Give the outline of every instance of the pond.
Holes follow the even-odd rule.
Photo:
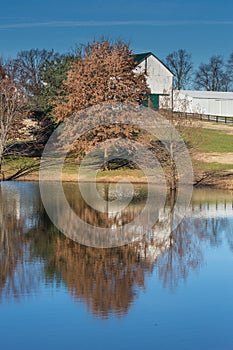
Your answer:
[[[155,203],[144,216],[131,227],[129,243],[109,248],[96,247],[96,240],[88,246],[80,243],[79,239],[85,232],[71,240],[69,236],[62,233],[53,225],[42,204],[38,182],[7,182],[0,185],[0,346],[2,350],[31,349],[103,349],[209,349],[214,350],[233,349],[233,193],[220,190],[198,189],[194,190],[191,203],[182,222],[171,232],[169,231],[171,208],[169,199],[161,207]],[[108,199],[109,207],[104,211],[95,210],[85,203],[76,185],[69,183],[64,186],[65,195],[71,207],[82,220],[97,227],[112,229],[132,221],[142,210],[147,198],[147,185],[135,185],[135,194],[131,202],[124,211],[118,211],[116,207],[114,185],[98,184],[99,194]],[[147,229],[145,218],[151,216],[156,211],[157,222],[153,228]],[[129,185],[121,184],[119,188],[124,201],[129,192]],[[66,213],[59,207],[59,222],[66,220]],[[51,197],[51,206],[55,204],[56,197],[55,188],[51,185],[53,193]],[[83,191],[90,192],[90,184],[86,184]],[[143,233],[139,238],[138,232]]]

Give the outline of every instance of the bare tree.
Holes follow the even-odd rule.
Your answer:
[[[185,51],[187,50],[181,49],[177,50],[179,51],[175,51],[169,54],[166,58],[166,63],[170,70],[175,74],[174,83],[174,88],[178,90],[185,89],[186,87],[190,82],[193,65],[190,54]]]
[[[9,147],[9,141],[13,133],[16,134],[19,128],[19,124],[21,123],[21,118],[22,112],[24,105],[24,99],[21,93],[17,88],[13,77],[8,75],[6,71],[3,67],[0,71],[5,72],[0,79],[0,174],[4,180],[4,174],[2,168],[3,158]]]
[[[230,78],[227,73],[225,69],[223,58],[221,56],[217,55],[218,56],[212,56],[210,59],[209,63],[205,64],[201,64],[196,72],[195,77],[195,86],[198,90],[200,89],[210,91],[228,91],[230,82]]]
[[[230,81],[230,89],[232,92],[233,86],[233,52],[231,53],[226,65],[226,69],[227,75]]]
[[[51,51],[35,49],[24,51],[18,52],[16,59],[14,60],[15,72],[16,77],[18,86],[23,90],[27,103],[28,107],[32,113],[37,114],[45,113],[47,108],[47,100],[44,92],[47,82],[44,81],[44,74],[46,70],[46,65],[52,62],[55,62],[60,58],[61,54],[54,52],[52,49]]]

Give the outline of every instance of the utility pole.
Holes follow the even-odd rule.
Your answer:
[[[174,107],[174,103],[173,90],[174,92],[173,85],[173,76],[172,78],[171,97],[171,109],[170,126],[171,126],[170,133],[170,192],[175,191],[176,191],[176,185],[177,187],[176,180],[176,168],[174,158],[173,139],[173,131],[172,133],[173,127],[173,119]]]
[[[172,75],[172,80],[171,95],[171,106],[172,118],[173,120],[174,105],[174,78]]]

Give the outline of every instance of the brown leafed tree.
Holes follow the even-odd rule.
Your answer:
[[[6,73],[5,69],[2,64],[0,59],[0,80],[1,80],[5,77]]]
[[[123,102],[128,101],[138,103],[149,93],[144,74],[136,75],[133,71],[135,65],[134,58],[128,45],[119,41],[113,44],[106,40],[98,42],[95,42],[86,46],[84,53],[80,60],[73,63],[68,73],[68,78],[64,83],[62,91],[55,108],[55,115],[59,121],[85,108],[104,102]]]
[[[134,69],[136,65],[134,58],[128,45],[121,42],[111,43],[106,40],[98,42],[94,42],[86,46],[83,54],[80,59],[72,63],[67,79],[63,84],[63,88],[59,97],[56,103],[55,111],[55,115],[58,121],[62,120],[77,112],[86,108],[106,102],[112,103],[119,102],[132,102],[138,104],[145,99],[149,91],[144,74],[135,74]],[[97,127],[92,133],[91,142],[92,146],[99,142],[99,139],[104,140],[120,136],[127,137],[135,132],[135,128],[128,126],[122,126],[121,130],[117,131],[115,125],[106,127],[102,126]],[[90,133],[76,143],[76,148],[79,154],[87,152],[90,148],[89,141],[90,137]],[[105,148],[104,162],[106,171],[108,168],[108,161],[107,148]],[[85,148],[84,152],[82,151],[85,144]]]

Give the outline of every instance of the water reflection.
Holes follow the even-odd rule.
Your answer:
[[[125,314],[135,298],[137,287],[144,288],[145,273],[151,272],[152,264],[145,260],[141,260],[136,247],[127,246],[110,250],[102,249],[95,249],[80,245],[66,238],[57,237],[55,243],[55,251],[52,259],[50,258],[46,267],[49,272],[53,270],[56,275],[61,277],[74,298],[85,301],[92,313],[106,318],[110,312],[119,315]]]
[[[121,246],[133,241],[140,241],[145,234],[150,234],[151,228],[158,219],[160,208],[163,208],[165,203],[165,188],[156,186],[147,191],[145,186],[136,186],[132,199],[129,205],[124,208],[124,203],[128,203],[128,197],[131,197],[131,191],[128,191],[128,187],[122,184],[118,192],[119,186],[111,185],[97,185],[97,193],[102,192],[102,196],[94,197],[89,184],[82,185],[82,194],[84,191],[89,202],[95,202],[96,210],[85,202],[82,197],[78,186],[72,185],[66,185],[64,188],[65,195],[56,189],[57,184],[46,182],[43,186],[43,193],[47,194],[44,198],[46,205],[46,210],[49,216],[59,229],[68,237],[79,243],[89,246],[99,248],[109,248]],[[121,198],[118,201],[119,193]]]
[[[0,298],[10,300],[14,298],[19,300],[27,295],[38,293],[40,284],[58,288],[62,285],[68,290],[74,299],[85,302],[89,309],[94,315],[105,318],[111,314],[120,315],[126,314],[141,289],[145,289],[145,279],[155,268],[163,286],[175,291],[180,281],[187,279],[191,271],[200,269],[204,261],[204,244],[216,246],[222,245],[222,238],[226,238],[230,248],[233,252],[233,227],[232,194],[217,191],[209,196],[209,191],[195,191],[192,203],[185,220],[171,234],[169,228],[171,221],[171,197],[163,208],[158,208],[158,221],[153,229],[148,230],[144,228],[144,237],[140,242],[134,242],[128,245],[110,249],[99,249],[83,246],[62,235],[50,222],[41,203],[37,184],[23,183],[9,183],[0,185]],[[85,205],[76,189],[69,183],[66,189],[66,195],[75,210],[86,219],[95,221],[102,225],[107,225],[110,218],[111,225],[130,220],[141,210],[146,199],[146,187],[138,186],[137,195],[133,202],[122,215],[118,213],[111,215],[92,213],[90,208]],[[144,227],[144,223],[140,224],[140,231]],[[100,186],[100,191],[107,190]]]
[[[37,288],[41,275],[41,271],[37,265],[30,264],[30,241],[28,240],[27,231],[39,221],[39,217],[37,211],[39,207],[41,208],[39,197],[38,186],[33,186],[33,192],[29,191],[31,186],[21,186],[20,188],[12,184],[8,185],[0,185],[0,291],[1,289],[0,298],[7,297],[12,297],[18,299],[23,295],[28,294]]]

